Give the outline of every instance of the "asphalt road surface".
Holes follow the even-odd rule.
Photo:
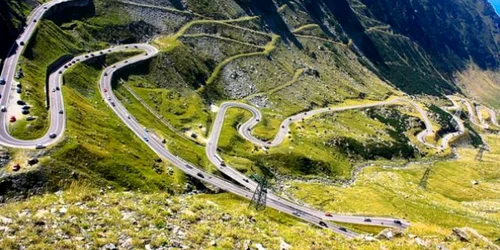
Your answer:
[[[62,76],[66,70],[75,64],[108,53],[129,50],[142,50],[144,53],[107,67],[101,75],[99,86],[100,92],[104,100],[120,119],[159,156],[167,160],[192,177],[247,199],[251,198],[257,184],[229,166],[222,164],[222,159],[217,153],[217,144],[222,128],[225,112],[230,108],[242,108],[251,112],[254,116],[239,128],[240,134],[246,139],[259,146],[271,147],[279,145],[287,136],[290,124],[314,115],[325,112],[335,112],[352,109],[358,109],[386,105],[398,105],[404,103],[412,105],[419,112],[426,127],[418,136],[419,140],[426,145],[436,147],[425,141],[425,136],[435,132],[425,110],[413,101],[403,98],[398,98],[388,101],[340,107],[324,108],[297,114],[286,119],[282,123],[280,129],[273,141],[265,142],[257,139],[251,133],[252,128],[262,119],[262,115],[258,109],[242,103],[232,102],[223,103],[214,123],[206,149],[207,156],[218,169],[230,178],[241,185],[238,185],[204,171],[170,153],[162,143],[160,138],[148,132],[144,128],[126,109],[119,101],[113,93],[111,85],[113,74],[122,68],[151,58],[157,55],[158,51],[155,47],[147,44],[129,44],[115,47],[75,57],[50,74],[49,79],[50,121],[50,126],[47,132],[43,137],[33,140],[19,140],[9,135],[7,128],[7,116],[5,111],[0,114],[0,122],[4,124],[0,128],[0,144],[16,148],[27,148],[44,147],[55,143],[63,136],[66,120],[62,92]],[[357,224],[403,228],[409,227],[409,222],[393,218],[340,215],[333,214],[327,216],[324,212],[291,202],[272,193],[268,193],[267,206],[268,206],[319,226],[322,221],[327,226],[321,226],[348,237],[355,237],[359,235],[329,221]],[[15,89],[14,82],[14,76],[17,64],[22,51],[21,41],[27,43],[33,32],[39,19],[43,17],[46,10],[55,5],[69,0],[58,0],[47,3],[36,8],[28,18],[27,26],[14,45],[5,61],[1,76],[5,79],[5,84],[0,86],[2,95],[0,99],[0,104],[8,109],[9,98],[11,98],[11,91]],[[459,132],[446,135],[448,139],[443,139],[441,148],[448,146],[448,140],[464,132],[462,128]],[[492,120],[496,120],[496,115],[491,111]],[[473,114],[470,119],[474,118]]]
[[[7,108],[12,91],[15,91],[14,78],[18,61],[25,45],[21,45],[21,43],[27,44],[33,33],[40,19],[44,16],[45,12],[53,6],[69,0],[55,0],[41,5],[34,9],[28,17],[24,30],[20,35],[11,48],[7,57],[4,61],[1,77],[5,80],[5,84],[0,85],[0,91],[1,95],[0,102],[0,106]],[[65,126],[65,119],[64,115],[59,114],[59,110],[64,108],[62,94],[59,92],[50,94],[51,103],[55,103],[54,108],[50,112],[51,119],[50,128],[44,136],[38,139],[29,141],[21,140],[11,137],[8,132],[8,123],[7,112],[0,112],[0,118],[0,144],[11,147],[22,148],[35,148],[35,145],[44,145],[56,140],[61,136]],[[56,82],[60,76],[51,75],[49,83],[51,87],[55,87]],[[57,138],[49,138],[52,133],[56,134]]]

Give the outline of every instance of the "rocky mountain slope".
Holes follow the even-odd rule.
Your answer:
[[[240,248],[250,241],[275,249],[284,241],[300,249],[313,245],[329,249],[335,246],[376,248],[380,246],[413,248],[446,246],[452,248],[486,245],[471,238],[462,242],[454,236],[448,238],[454,227],[472,226],[491,240],[498,239],[498,181],[496,136],[469,124],[467,135],[455,144],[463,158],[455,159],[456,149],[441,152],[425,147],[414,138],[424,127],[416,111],[408,106],[375,108],[319,115],[294,124],[284,144],[274,148],[259,148],[238,136],[237,127],[251,115],[235,108],[228,111],[219,143],[220,155],[233,167],[245,174],[257,173],[268,177],[274,189],[287,198],[339,213],[393,215],[416,223],[404,237],[394,242],[346,240],[268,209],[263,214],[247,210],[248,205],[239,199],[206,187],[160,159],[115,116],[101,97],[96,83],[104,67],[126,58],[132,54],[109,54],[75,66],[64,74],[64,92],[68,121],[64,139],[54,147],[39,151],[12,150],[2,154],[3,164],[0,170],[0,201],[9,201],[0,210],[0,234],[7,236],[0,243],[5,248],[22,247],[30,242],[43,246],[56,242],[62,247],[176,247],[189,245],[194,248]],[[374,102],[403,94],[400,90],[416,95],[414,99],[427,109],[438,134],[429,141],[438,143],[443,132],[454,130],[449,115],[438,107],[449,105],[442,95],[457,92],[484,97],[494,103],[499,85],[499,20],[485,0],[440,1],[328,0],[93,0],[85,8],[75,7],[43,19],[20,61],[24,73],[22,98],[32,106],[29,112],[38,118],[30,123],[22,121],[9,125],[10,133],[25,140],[43,134],[48,124],[48,114],[43,105],[46,68],[60,57],[106,48],[118,43],[149,42],[161,50],[154,59],[119,72],[113,90],[132,116],[160,137],[172,153],[212,173],[220,174],[205,156],[205,146],[218,106],[226,100],[236,100],[256,106],[263,112],[262,122],[253,130],[257,137],[266,140],[272,139],[284,118],[292,114],[321,107]],[[478,132],[495,148],[480,163],[474,162],[475,148],[481,142]],[[70,190],[17,202],[11,199],[59,190]],[[193,204],[184,201],[184,194],[193,190],[211,193],[190,198]],[[225,229],[238,227],[251,222],[250,235]],[[2,18],[16,12],[13,3],[8,6]],[[355,227],[356,231],[378,233],[379,229]],[[31,157],[38,157],[40,162],[33,165],[24,164]],[[120,228],[127,232],[119,233],[111,225],[121,220]],[[92,186],[78,193],[69,187]],[[221,211],[235,208],[229,219]],[[22,164],[20,171],[11,170],[16,161]],[[201,223],[192,233],[185,226]],[[115,220],[109,221],[98,214],[109,214]],[[487,81],[488,92],[478,92]],[[471,143],[471,133],[479,143]],[[39,204],[43,212],[34,212]],[[235,213],[247,213],[241,219]],[[215,236],[208,231],[217,228]],[[145,106],[159,114],[153,115]]]

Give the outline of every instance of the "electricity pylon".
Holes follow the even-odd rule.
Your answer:
[[[267,194],[268,183],[266,179],[265,178],[261,176],[256,174],[252,174],[251,176],[250,174],[250,179],[254,180],[258,185],[253,194],[251,202],[248,207],[255,207],[256,210],[264,210],[266,206],[266,202]]]

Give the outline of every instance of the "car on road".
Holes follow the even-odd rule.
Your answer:
[[[249,180],[245,178],[242,180],[248,183],[249,181]]]
[[[36,144],[35,147],[35,149],[42,149],[46,147],[42,144]]]
[[[138,48],[137,44],[136,46],[135,44],[134,48]]]
[[[0,84],[2,85],[6,84],[6,82],[4,78],[2,77],[0,77]]]
[[[63,114],[63,110],[61,109],[59,109],[58,113],[61,114]]]
[[[130,115],[127,115],[127,118],[130,119],[131,119]]]
[[[111,106],[115,107],[115,103],[114,102],[110,102]]]
[[[292,214],[298,217],[300,217],[300,213],[296,211],[295,211],[293,212],[292,213]]]
[[[57,73],[61,74],[64,72],[60,71]]]
[[[147,142],[149,142],[149,140],[147,136],[143,136],[143,139]]]
[[[148,128],[144,127],[144,131],[147,132],[148,132]]]
[[[61,89],[59,88],[61,87],[57,86],[54,88],[58,91]]]
[[[20,41],[19,45],[22,46],[24,46],[25,43],[22,41]]]
[[[342,232],[347,232],[347,229],[343,227],[339,227],[339,230],[344,231]]]
[[[328,217],[333,217],[331,213],[325,213],[324,215]]]
[[[188,164],[185,164],[185,168],[186,167],[190,169],[193,169],[193,167]]]
[[[198,172],[197,175],[198,176],[201,178],[204,178],[204,175],[202,173]]]
[[[108,76],[108,73],[106,72],[105,71],[104,76]]]
[[[371,222],[373,221],[369,218],[365,218],[364,221],[365,222]]]
[[[320,220],[319,225],[323,227],[328,228],[327,224],[325,222],[321,221]]]
[[[402,225],[402,222],[399,220],[394,220],[394,222],[395,224]]]
[[[56,92],[56,89],[54,88],[53,87],[52,92]]]
[[[111,97],[109,95],[107,99],[110,100],[111,100]]]
[[[1,106],[0,110],[3,112],[6,112],[7,110],[6,106],[2,105],[4,106]]]
[[[127,60],[123,63],[128,63],[128,60]]]
[[[107,89],[105,87],[104,92],[107,92]]]
[[[35,19],[33,21],[35,24],[37,20]]]
[[[54,133],[50,133],[52,134],[49,134],[49,138],[53,139],[57,137],[58,136]]]

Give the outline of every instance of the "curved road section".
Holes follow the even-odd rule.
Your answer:
[[[219,177],[209,174],[172,154],[166,149],[159,139],[146,132],[143,128],[127,111],[111,91],[111,85],[113,73],[126,66],[154,57],[159,52],[155,47],[145,44],[138,44],[124,45],[75,57],[72,61],[65,64],[50,74],[48,80],[49,93],[47,93],[50,103],[50,126],[47,132],[43,137],[33,140],[21,140],[14,138],[8,134],[6,112],[14,82],[14,76],[18,60],[22,52],[22,48],[28,41],[32,35],[38,21],[50,7],[66,1],[58,0],[47,3],[36,8],[29,17],[27,26],[14,45],[5,61],[0,81],[3,98],[0,102],[4,111],[0,116],[0,120],[3,124],[0,128],[0,144],[16,148],[43,148],[58,141],[63,135],[66,125],[63,99],[61,88],[63,81],[62,76],[66,70],[76,63],[107,53],[121,51],[129,49],[137,49],[145,51],[145,53],[113,65],[105,69],[101,77],[99,85],[101,94],[110,107],[136,135],[142,138],[147,145],[161,157],[169,161],[189,175],[195,178],[242,197],[249,199],[254,195],[252,191],[232,183]],[[356,237],[358,234],[329,222],[325,222],[322,218],[303,209],[299,205],[277,198],[272,197],[267,200],[267,206],[328,229],[348,237]]]
[[[6,110],[11,96],[11,92],[15,89],[14,82],[14,77],[18,61],[25,45],[27,44],[33,33],[39,20],[44,16],[45,12],[53,6],[65,2],[72,0],[55,0],[41,5],[34,9],[28,17],[26,25],[24,30],[18,38],[11,48],[7,57],[4,61],[0,82],[0,93],[1,91],[0,105],[3,110],[0,115],[0,144],[11,147],[24,148],[35,148],[37,145],[42,148],[46,144],[50,144],[62,135],[65,127],[65,119],[64,114],[58,114],[64,109],[63,100],[61,93],[51,93],[49,97],[51,102],[55,104],[55,108],[50,111],[51,120],[50,127],[46,134],[41,138],[34,140],[27,141],[14,138],[9,135],[8,130],[7,114]],[[49,82],[55,89],[55,85],[61,76],[51,75]],[[55,138],[50,138],[55,136]]]
[[[158,138],[146,131],[138,121],[128,113],[125,107],[121,104],[112,91],[112,78],[115,72],[122,68],[151,58],[157,55],[158,51],[155,47],[147,44],[131,44],[117,46],[112,48],[83,55],[74,58],[49,75],[49,91],[48,95],[50,102],[50,126],[46,134],[41,138],[28,141],[14,138],[8,134],[6,111],[0,114],[0,144],[11,147],[22,148],[41,148],[56,142],[62,137],[65,129],[65,116],[63,98],[61,91],[62,82],[62,76],[66,70],[76,63],[104,54],[132,49],[146,52],[115,64],[105,69],[101,76],[99,84],[100,93],[110,107],[122,121],[158,155],[167,160],[192,177],[247,199],[251,198],[257,184],[239,172],[224,164],[223,160],[217,153],[217,145],[226,111],[230,108],[242,108],[251,112],[254,116],[239,128],[240,134],[255,145],[270,147],[279,145],[287,136],[290,124],[308,117],[325,112],[335,112],[352,109],[358,109],[386,105],[394,105],[404,103],[414,106],[421,116],[426,128],[416,137],[427,146],[437,147],[426,142],[425,137],[434,132],[430,121],[425,110],[417,104],[405,98],[397,98],[392,100],[368,104],[319,109],[297,114],[283,121],[279,130],[273,141],[265,142],[254,137],[251,133],[252,128],[262,119],[262,114],[258,109],[242,103],[232,102],[224,103],[215,120],[206,149],[207,158],[222,172],[238,183],[238,185],[204,171],[170,153]],[[348,237],[356,237],[357,234],[327,221],[377,226],[404,228],[408,227],[409,223],[405,221],[391,218],[367,217],[342,215],[332,215],[304,206],[299,205],[269,192],[266,205],[301,219],[328,229]],[[5,81],[1,87],[2,97],[0,103],[3,107],[7,108],[14,81],[13,77],[15,73],[17,62],[22,52],[22,44],[26,43],[32,35],[38,21],[51,6],[70,0],[56,0],[40,6],[34,10],[28,19],[28,24],[12,48],[2,70],[2,77]],[[442,142],[441,148],[448,146],[448,140],[464,132],[460,131],[455,134],[447,134]]]

